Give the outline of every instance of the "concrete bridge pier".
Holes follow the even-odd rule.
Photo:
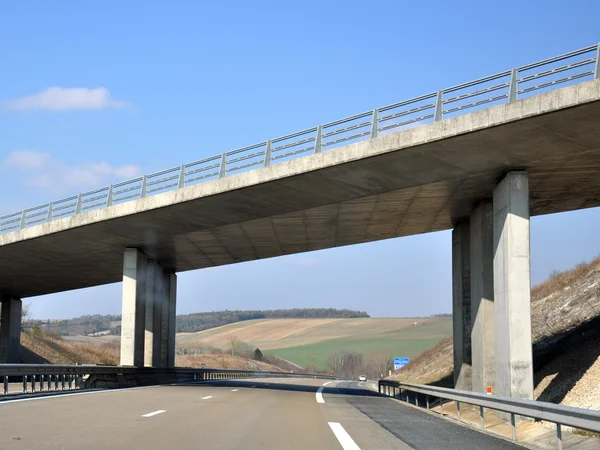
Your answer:
[[[454,389],[467,390],[472,390],[471,307],[471,292],[470,245],[470,223],[468,219],[462,219],[452,231],[452,266],[453,288],[453,328],[454,350]]]
[[[530,238],[528,172],[515,170],[509,172],[497,185],[493,192],[493,200],[483,198],[474,209],[469,217],[458,222],[452,233],[453,288],[454,384],[456,389],[486,392],[488,385],[494,394],[525,399],[533,399],[533,375],[530,300]]]
[[[472,359],[472,388],[474,392],[486,393],[488,385],[493,388],[495,384],[495,338],[494,315],[493,250],[493,208],[491,199],[484,199],[476,206],[471,215],[470,225],[471,301],[471,312],[472,322],[471,337]]]
[[[21,323],[22,301],[7,295],[0,294],[0,363],[20,363],[20,343]]]
[[[165,268],[136,248],[127,248],[124,253],[122,309],[121,348],[120,365],[126,365],[160,367],[174,367],[175,355],[176,275],[170,270]]]
[[[495,394],[524,399],[533,399],[533,371],[531,325],[530,234],[529,188],[527,171],[510,171],[496,187],[493,194],[493,236],[494,258],[493,262],[494,278],[496,383]]]

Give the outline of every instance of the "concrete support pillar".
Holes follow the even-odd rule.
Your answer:
[[[168,336],[167,363],[167,367],[175,367],[176,330],[176,309],[177,287],[177,278],[176,274],[169,271],[170,272],[165,272],[165,276],[169,278],[169,312],[168,327],[169,331]]]
[[[0,363],[20,363],[20,344],[21,322],[22,302],[21,300],[2,295],[0,298],[1,302],[0,323]]]
[[[454,385],[456,389],[471,390],[472,386],[471,377],[471,307],[470,284],[470,230],[469,221],[463,220],[457,224],[452,233],[452,265],[453,287],[453,332],[454,354]]]
[[[472,321],[471,342],[472,364],[472,391],[483,393],[487,392],[487,387],[491,386],[494,393],[495,379],[494,303],[493,240],[493,208],[491,200],[484,200],[474,209],[470,219],[470,254],[471,280],[471,315]]]
[[[524,399],[533,399],[533,377],[530,302],[530,238],[528,177],[526,171],[511,171],[495,188],[493,196],[493,234],[494,256],[493,266],[494,276],[496,382],[495,394]]]
[[[166,269],[155,261],[149,260],[147,264],[145,326],[145,349],[144,365],[154,367],[174,367],[175,361],[175,332],[176,304],[176,276],[171,270]]]
[[[142,252],[134,248],[127,248],[124,253],[123,276],[122,307],[121,342],[120,365],[144,366],[145,323],[147,259]]]
[[[160,365],[160,309],[157,305],[156,279],[159,273],[162,269],[160,265],[154,260],[147,260],[146,295],[145,328],[144,363],[145,367],[159,367]]]

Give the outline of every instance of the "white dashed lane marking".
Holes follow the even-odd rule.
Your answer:
[[[146,418],[150,417],[166,412],[166,410],[159,410],[155,411],[141,416]]]
[[[339,442],[344,450],[360,450],[360,448],[353,440],[340,423],[334,422],[328,422],[329,425]]]

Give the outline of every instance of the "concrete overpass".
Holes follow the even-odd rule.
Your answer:
[[[600,206],[600,67],[598,45],[428,95],[169,170],[0,218],[4,234],[0,235],[0,291],[3,297],[0,354],[5,359],[17,358],[20,298],[123,281],[122,364],[168,366],[174,362],[176,272],[436,231],[453,229],[455,386],[480,391],[491,385],[497,394],[533,398],[529,304],[529,216]],[[558,86],[571,85],[528,97],[529,93]],[[456,114],[491,104],[495,106],[461,115]],[[353,142],[324,152],[328,146]],[[314,153],[297,159],[289,159],[308,152]],[[164,193],[149,195],[153,189]]]

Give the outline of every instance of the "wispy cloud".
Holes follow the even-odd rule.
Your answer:
[[[136,165],[113,166],[106,162],[91,162],[74,166],[56,160],[48,153],[26,150],[21,150],[10,153],[2,162],[2,169],[17,171],[25,175],[25,181],[26,185],[55,193],[62,193],[70,190],[96,188],[115,180],[123,180],[136,177],[141,175],[141,169]]]
[[[75,87],[77,88],[49,87],[41,92],[5,102],[4,108],[13,111],[42,110],[62,111],[73,110],[94,110],[111,108],[116,109],[131,108],[132,106],[127,102],[111,98],[110,92],[105,87],[91,88]]]

